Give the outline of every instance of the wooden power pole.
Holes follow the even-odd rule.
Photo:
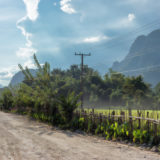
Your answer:
[[[81,97],[81,109],[83,109],[83,94],[84,96],[83,92],[84,78],[83,79],[84,73],[83,75],[84,67],[84,56],[91,56],[90,52],[89,54],[77,53],[75,53],[75,56],[81,56],[81,87],[80,85],[82,94]]]

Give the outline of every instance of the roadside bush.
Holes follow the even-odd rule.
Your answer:
[[[73,113],[75,110],[76,109],[77,109],[79,105],[78,101],[80,97],[80,95],[75,95],[75,93],[73,92],[71,93],[70,93],[66,96],[68,97],[61,96],[58,101],[59,106],[58,109],[63,123],[66,124],[71,123],[73,117]]]
[[[10,111],[12,109],[13,105],[13,95],[10,89],[8,88],[6,88],[3,92],[1,96],[1,99],[0,99],[2,107],[2,110],[6,110]]]
[[[144,143],[148,143],[150,139],[150,137],[149,133],[145,130],[141,131],[143,130],[138,129],[136,130],[134,130],[133,133],[133,142],[136,143],[142,143],[140,144]]]

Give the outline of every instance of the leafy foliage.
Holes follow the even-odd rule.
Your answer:
[[[73,117],[73,113],[76,108],[78,108],[79,104],[78,101],[80,97],[80,95],[76,96],[74,92],[71,92],[73,93],[67,95],[67,97],[61,96],[63,97],[60,97],[58,101],[59,105],[59,112],[65,123],[70,123]]]
[[[5,87],[4,91],[3,91],[0,99],[1,109],[7,110],[11,110],[11,109],[13,105],[13,95],[10,89],[6,88]]]
[[[32,75],[27,67],[24,69],[20,64],[19,67],[25,76],[25,80],[18,86],[14,88],[6,88],[3,92],[0,99],[0,105],[3,110],[13,111],[23,114],[27,114],[36,119],[46,122],[65,128],[80,129],[93,134],[105,136],[107,139],[120,140],[127,139],[137,143],[147,143],[151,141],[155,144],[160,142],[159,135],[155,136],[151,135],[145,130],[141,130],[137,128],[131,132],[129,124],[125,122],[120,124],[117,122],[113,122],[109,120],[105,122],[101,121],[95,121],[92,116],[84,117],[78,114],[76,117],[75,111],[79,105],[79,99],[81,95],[80,80],[80,76],[81,70],[77,65],[73,65],[66,71],[59,69],[50,70],[50,66],[47,62],[41,66],[34,54],[34,59],[37,70],[36,76]],[[135,77],[126,77],[123,75],[110,70],[109,73],[102,77],[95,71],[87,66],[84,66],[84,72],[85,78],[83,92],[85,102],[92,106],[95,106],[101,103],[102,106],[125,106],[135,108],[154,108],[160,101],[160,85],[157,85],[157,89],[153,91],[148,84],[146,84],[141,76]]]
[[[53,76],[50,70],[50,65],[47,63],[41,66],[34,54],[35,65],[38,67],[36,76],[32,76],[32,75],[27,67],[24,69],[20,64],[19,66],[25,77],[25,79],[23,83],[22,83],[11,91],[11,89],[6,89],[3,93],[1,97],[1,103],[4,109],[7,110],[13,109],[22,114],[22,113],[26,113],[36,119],[47,122],[50,122],[56,125],[62,125],[60,124],[66,125],[70,122],[72,121],[73,115],[74,110],[78,107],[79,103],[78,103],[80,95],[76,93],[72,92],[72,94],[68,89],[67,93],[65,90],[69,87],[67,86],[68,84],[64,81],[59,79],[59,76]],[[59,85],[58,87],[57,89],[57,85]]]

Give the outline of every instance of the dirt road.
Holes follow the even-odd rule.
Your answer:
[[[153,160],[160,160],[160,155],[155,154],[150,152],[140,150],[136,148],[118,144],[105,141],[91,136],[87,136],[81,135],[77,133],[67,132],[56,130],[49,126],[48,125],[35,122],[28,120],[28,118],[11,114],[0,112],[0,160],[93,160]]]

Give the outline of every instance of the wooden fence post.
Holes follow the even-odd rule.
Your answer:
[[[86,111],[84,111],[84,121],[85,127],[87,130],[88,124],[88,115]]]
[[[115,114],[115,111],[112,111],[111,117],[112,115],[111,119],[113,124],[114,122],[115,118],[114,120],[115,116],[114,118]]]
[[[92,112],[94,116],[94,108],[92,108]]]
[[[147,128],[148,134],[150,131],[150,122],[151,121],[147,120]],[[147,117],[149,120],[149,112],[147,112]]]
[[[132,137],[133,127],[132,116],[132,112],[133,111],[129,110],[129,119],[130,129],[129,133],[130,137]]]
[[[102,114],[100,112],[99,116],[100,120],[100,124],[102,124]]]
[[[141,129],[141,119],[138,119],[138,129]],[[137,111],[137,115],[139,116],[136,117],[141,117],[141,112]]]
[[[157,130],[158,132],[157,127],[157,122],[153,122],[154,126],[154,144],[157,145],[158,143],[158,135],[157,132],[158,134]]]
[[[120,118],[119,121],[120,119],[119,123],[122,124],[124,123],[125,119],[125,112],[121,111],[120,115],[122,116]]]
[[[154,126],[154,136],[157,137],[157,123],[155,121]]]

